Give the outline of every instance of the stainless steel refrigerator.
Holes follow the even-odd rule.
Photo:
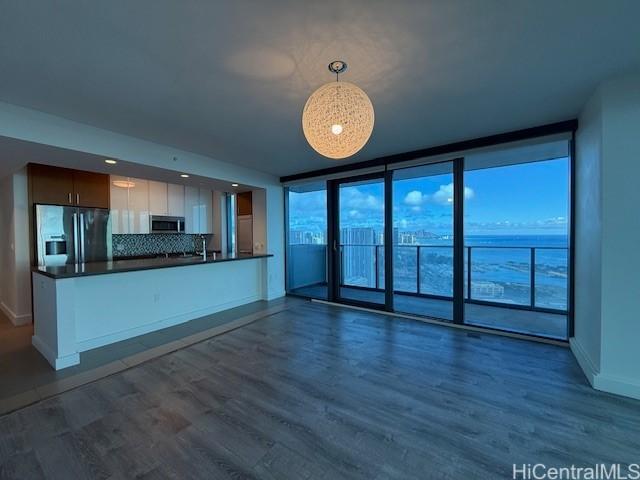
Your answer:
[[[36,222],[36,245],[38,265],[45,266],[58,266],[66,264],[79,264],[91,262],[112,260],[112,246],[110,213],[109,209],[101,209],[48,205],[37,204],[35,208]]]

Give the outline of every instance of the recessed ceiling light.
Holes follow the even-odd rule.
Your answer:
[[[112,159],[106,159],[105,162],[106,163],[110,165],[114,165],[117,164],[117,161]]]
[[[187,174],[181,174],[180,176],[183,178],[189,178],[189,175]]]
[[[236,183],[232,183],[231,186],[233,187],[237,187],[240,185]]]

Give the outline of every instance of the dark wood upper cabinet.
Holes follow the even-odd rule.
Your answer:
[[[73,182],[73,171],[68,169],[36,164],[30,164],[28,170],[32,203],[36,203],[62,205],[75,205]]]
[[[110,187],[108,175],[83,171],[73,171],[74,200],[78,206],[96,208],[110,208]]]
[[[250,190],[249,192],[237,193],[237,205],[238,215],[252,215],[252,193]]]
[[[36,164],[30,164],[28,170],[29,174],[30,196],[32,204],[40,203],[44,204],[67,205],[94,208],[110,208],[110,202],[109,175]]]

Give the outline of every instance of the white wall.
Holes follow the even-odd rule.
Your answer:
[[[640,398],[640,268],[640,213],[637,208],[638,182],[640,175],[640,73],[614,79],[603,83],[582,112],[576,148],[577,197],[576,206],[576,334],[572,342],[572,348],[587,376],[595,388],[624,395]]]
[[[252,218],[253,240],[253,253],[265,253],[265,246],[267,242],[266,207],[266,192],[262,189],[252,191]]]
[[[14,274],[13,269],[14,263],[12,259],[13,255],[11,248],[13,233],[13,187],[12,176],[8,176],[0,180],[0,307],[7,317],[11,317],[9,305],[13,305],[14,301],[13,288]]]
[[[266,221],[268,228],[265,250],[275,256],[268,261],[268,273],[266,277],[268,298],[274,298],[284,295],[284,221],[282,209],[282,188],[277,177],[208,157],[82,124],[44,113],[0,102],[0,135],[105,156],[105,158],[116,158],[135,163],[163,168],[233,182],[251,185],[265,189],[267,198]]]
[[[213,241],[211,247],[215,250],[221,250],[222,240],[225,235],[226,237],[226,229],[223,230],[223,220],[226,215],[223,203],[224,199],[224,193],[219,191],[212,191],[212,203],[213,225]],[[226,218],[225,223],[226,225]]]
[[[573,343],[577,358],[591,382],[600,369],[601,325],[601,296],[602,202],[601,183],[602,171],[601,167],[602,149],[602,97],[599,89],[585,106],[579,118],[579,128],[576,134],[576,149],[575,172],[576,179],[575,208],[576,247],[575,252],[575,329]]]
[[[603,187],[602,284],[603,306],[602,350],[601,371],[603,375],[601,382],[617,382],[633,384],[635,395],[640,399],[640,251],[640,212],[638,208],[638,181],[640,177],[640,74],[608,82],[603,89],[603,166],[602,183]]]
[[[0,264],[2,275],[0,286],[0,308],[9,319],[16,325],[28,324],[31,320],[31,293],[30,270],[28,216],[28,186],[26,169],[23,169],[7,177],[0,182],[0,196],[1,224],[2,228],[0,232]]]

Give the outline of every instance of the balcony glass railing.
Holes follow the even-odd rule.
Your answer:
[[[526,247],[466,246],[464,256],[465,270],[464,287],[466,301],[519,306],[538,310],[543,309],[566,312],[568,288],[568,252],[566,247],[548,247],[538,246]],[[429,245],[394,245],[394,292],[446,298],[453,298],[453,247]],[[362,245],[342,244],[340,248],[342,270],[341,275],[341,286],[349,286],[371,288],[380,290],[384,288],[384,245]]]

